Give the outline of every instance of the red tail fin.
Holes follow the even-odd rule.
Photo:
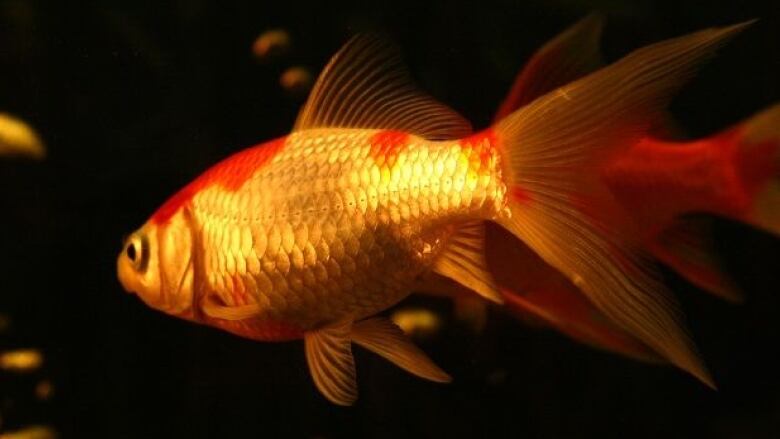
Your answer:
[[[723,269],[721,261],[717,254],[711,228],[712,218],[701,216],[686,216],[675,221],[672,226],[666,228],[648,244],[649,249],[655,257],[692,283],[726,300],[733,302],[740,302],[744,299],[742,293]]]
[[[493,120],[498,121],[537,98],[555,89],[590,73],[603,65],[599,47],[599,41],[604,21],[600,14],[590,14],[558,35],[539,49],[529,60],[516,78],[508,95],[499,107]]]
[[[780,236],[780,104],[776,104],[744,122],[736,128],[739,134],[736,138],[737,145],[735,161],[736,171],[742,182],[745,191],[750,201],[749,209],[739,218],[747,223]]]
[[[690,218],[690,214],[707,213],[738,220],[780,235],[780,103],[731,128],[707,138],[690,142],[670,142],[647,136],[603,167],[602,176],[621,205],[644,230],[648,249],[659,259],[696,285],[731,301],[739,301],[741,296],[730,280],[722,271],[705,221]]]
[[[497,225],[488,222],[486,232],[485,243],[487,264],[504,296],[504,306],[507,311],[524,320],[541,321],[580,342],[642,361],[655,362],[663,362],[662,358],[644,344],[637,340],[607,318],[564,276],[546,263],[525,244]]]

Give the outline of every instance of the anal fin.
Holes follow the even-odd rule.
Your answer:
[[[410,341],[399,327],[389,320],[381,317],[374,317],[355,323],[352,329],[352,340],[362,347],[381,356],[399,367],[416,376],[436,382],[446,383],[451,381],[451,377],[434,363],[427,355]]]

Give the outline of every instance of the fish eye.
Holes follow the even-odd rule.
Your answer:
[[[135,244],[131,242],[127,247],[126,249],[126,253],[129,259],[134,262],[137,256],[136,251]]]
[[[136,270],[140,272],[144,271],[146,267],[149,253],[148,242],[145,236],[132,235],[127,241],[124,251],[126,256]]]

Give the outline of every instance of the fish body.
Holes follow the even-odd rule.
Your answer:
[[[348,317],[360,320],[387,308],[408,295],[416,278],[430,268],[461,221],[493,218],[504,208],[506,187],[501,178],[497,153],[489,135],[459,141],[430,141],[399,131],[336,128],[307,130],[242,151],[215,166],[160,208],[149,222],[160,226],[185,211],[194,242],[195,277],[205,283],[201,289],[211,292],[207,300],[213,308],[255,308],[253,329],[241,329],[242,334],[260,340],[276,340],[285,335],[265,328],[264,321],[273,329],[286,324],[292,337],[328,322]]]
[[[603,163],[635,143],[657,122],[666,103],[699,63],[746,24],[715,29],[709,29],[640,49],[607,67],[546,94],[504,116],[491,127],[475,134],[465,119],[412,86],[395,49],[375,37],[356,37],[336,54],[322,72],[290,135],[240,152],[215,165],[164,203],[127,241],[116,262],[122,286],[159,311],[258,340],[278,341],[302,338],[312,379],[323,395],[336,404],[350,405],[358,398],[352,344],[366,348],[419,377],[442,383],[451,379],[386,318],[373,316],[419,288],[447,294],[453,286],[501,304],[506,291],[491,259],[491,228],[504,232],[509,245],[522,244],[564,282],[578,290],[574,315],[586,304],[601,313],[605,321],[639,341],[638,357],[654,353],[711,385],[712,381],[685,331],[675,301],[638,254],[632,223],[621,215],[598,170]],[[513,273],[521,273],[527,260],[520,255],[502,260]]]

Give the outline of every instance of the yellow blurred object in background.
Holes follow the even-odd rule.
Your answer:
[[[30,372],[39,368],[43,362],[43,356],[40,351],[33,349],[20,349],[17,350],[0,353],[0,369],[13,372]]]
[[[25,122],[17,118],[6,113],[0,113],[0,156],[22,156],[39,160],[45,158],[46,152],[44,145],[34,130]]]
[[[442,325],[441,319],[435,312],[422,308],[403,308],[394,312],[391,316],[391,320],[402,329],[403,332],[412,337],[417,338],[427,338],[431,337],[437,333]]]
[[[34,425],[35,426],[30,426],[14,431],[4,433],[0,433],[0,439],[54,439],[58,437],[55,431],[51,428],[46,426]]]

